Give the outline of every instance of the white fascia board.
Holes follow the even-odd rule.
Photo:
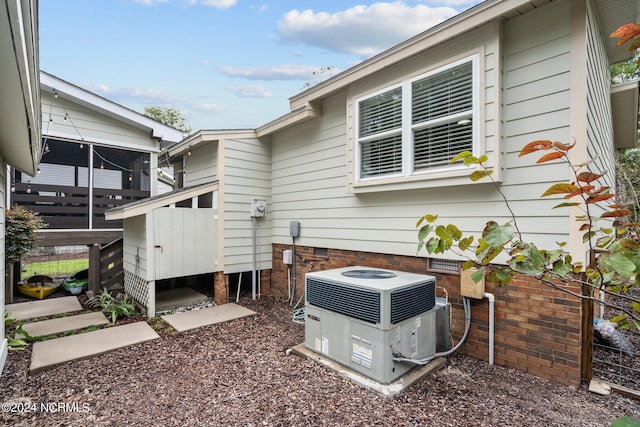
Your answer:
[[[295,125],[314,118],[321,117],[323,113],[321,108],[313,106],[314,102],[310,105],[306,105],[280,117],[258,128],[256,132],[258,137],[269,135]]]
[[[179,143],[174,145],[168,149],[168,155],[171,157],[182,155],[198,145],[228,139],[248,139],[257,138],[256,130],[250,129],[224,129],[220,130],[201,130],[191,135],[183,140]]]
[[[41,70],[40,75],[40,80],[42,89],[50,93],[57,92],[59,96],[63,95],[75,102],[88,108],[127,123],[135,127],[149,131],[152,138],[166,141],[174,143],[182,140],[184,136],[182,132],[146,116],[86,90],[65,81]]]

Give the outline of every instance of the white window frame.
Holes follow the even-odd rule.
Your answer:
[[[413,139],[414,130],[455,119],[455,115],[450,116],[415,125],[411,124],[412,116],[412,86],[413,82],[432,76],[467,62],[471,62],[472,72],[472,103],[470,117],[472,121],[472,151],[475,156],[479,156],[481,144],[480,139],[480,53],[474,53],[405,80],[400,83],[388,86],[376,91],[355,99],[354,106],[355,110],[354,119],[354,149],[355,183],[375,183],[389,180],[396,182],[403,179],[420,177],[425,179],[436,178],[438,173],[444,171],[448,172],[467,168],[461,164],[448,165],[415,171],[413,167],[414,160]],[[360,138],[360,103],[381,94],[391,91],[402,86],[402,123],[401,127],[402,143],[402,172],[371,177],[361,177],[361,143],[385,135],[385,132],[367,137]],[[463,113],[459,118],[460,120],[469,118],[469,113]]]

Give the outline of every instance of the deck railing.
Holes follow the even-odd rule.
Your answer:
[[[79,187],[39,184],[15,183],[15,191],[11,195],[11,205],[17,204],[40,214],[44,222],[48,224],[48,229],[90,229],[122,228],[122,221],[105,221],[104,212],[111,208],[149,197],[149,191],[121,189],[109,189],[93,188],[92,223],[89,227],[89,189],[85,187]]]

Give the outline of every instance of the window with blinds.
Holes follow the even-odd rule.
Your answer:
[[[449,160],[462,151],[474,151],[474,114],[477,110],[475,64],[478,56],[472,56],[440,68],[391,88],[357,100],[358,179],[370,179],[412,175],[451,167]]]

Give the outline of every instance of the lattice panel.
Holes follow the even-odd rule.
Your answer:
[[[146,280],[139,276],[125,269],[124,272],[124,285],[125,293],[130,296],[136,301],[144,307],[148,308],[149,296],[149,284]]]

